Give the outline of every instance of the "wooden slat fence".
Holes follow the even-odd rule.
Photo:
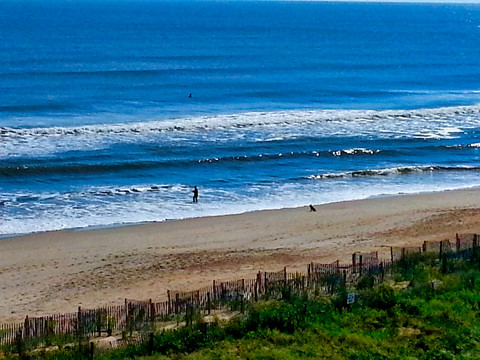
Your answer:
[[[125,299],[124,305],[102,307],[95,309],[83,309],[79,307],[76,313],[63,314],[32,318],[26,317],[23,322],[8,324],[0,324],[0,345],[12,344],[16,339],[42,339],[61,334],[82,337],[98,336],[123,332],[132,334],[151,324],[185,316],[193,309],[198,312],[210,313],[213,309],[232,308],[232,304],[240,303],[242,311],[244,303],[256,301],[263,298],[280,298],[287,289],[291,291],[308,291],[326,295],[333,294],[337,285],[354,286],[365,275],[371,276],[376,284],[383,281],[384,277],[389,275],[393,264],[408,254],[422,251],[422,247],[399,248],[391,247],[391,260],[379,260],[377,252],[352,254],[352,264],[343,264],[338,261],[328,264],[309,263],[306,273],[299,272],[289,273],[286,268],[277,272],[258,272],[255,279],[243,279],[223,282],[213,281],[211,285],[192,292],[175,292],[167,291],[168,300],[163,302],[143,301]],[[478,251],[479,236],[475,234],[460,235],[456,234],[456,251]],[[424,251],[445,252],[448,248],[449,254],[455,247],[450,245],[446,239],[439,242],[426,242],[423,247]],[[457,256],[465,256],[462,252]]]
[[[120,306],[110,306],[94,309],[83,309],[79,307],[78,311],[74,313],[34,318],[26,318],[23,323],[0,325],[0,344],[12,344],[18,336],[23,339],[41,339],[53,335],[61,334],[87,337],[105,334],[119,333],[124,331],[131,334],[141,329],[148,324],[164,321],[183,315],[193,308],[197,311],[208,313],[213,309],[231,308],[233,302],[238,302],[243,307],[243,303],[256,301],[264,297],[273,298],[281,297],[286,287],[294,291],[306,290],[315,286],[326,294],[332,290],[327,280],[333,276],[340,276],[352,278],[351,274],[358,271],[359,267],[337,262],[331,264],[309,264],[306,273],[289,273],[286,268],[277,272],[259,272],[255,279],[243,279],[223,282],[213,281],[212,286],[189,292],[167,292],[168,300],[163,302],[157,302],[125,299],[125,304]],[[372,271],[369,264],[362,264],[362,271],[367,272]]]

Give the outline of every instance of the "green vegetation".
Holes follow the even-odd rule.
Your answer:
[[[163,330],[146,337],[146,341],[142,344],[95,354],[94,359],[238,359],[389,359],[480,359],[480,263],[477,251],[467,253],[464,257],[444,256],[439,259],[432,256],[414,256],[399,262],[388,280],[378,285],[374,285],[374,279],[366,274],[358,283],[354,304],[347,305],[347,293],[354,291],[338,285],[333,297],[315,297],[314,293],[294,293],[288,289],[282,291],[282,300],[267,300],[252,304],[246,310],[227,321],[217,320],[207,323],[199,317],[189,321],[189,325],[172,330]],[[84,351],[79,351],[77,347],[50,354],[34,355],[30,354],[28,358],[63,359],[89,359],[88,345]]]

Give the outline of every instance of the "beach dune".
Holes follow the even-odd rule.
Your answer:
[[[407,195],[319,205],[315,205],[317,212],[310,212],[308,205],[300,208],[253,212],[236,215],[190,219],[169,222],[81,231],[56,231],[0,240],[0,322],[18,321],[26,317],[73,312],[79,307],[93,308],[109,304],[122,304],[125,299],[164,301],[168,289],[175,291],[191,291],[210,284],[214,280],[229,280],[254,277],[258,271],[278,271],[285,266],[289,269],[305,271],[307,263],[312,261],[327,263],[335,260],[350,261],[353,252],[379,251],[379,257],[389,258],[390,246],[421,245],[424,240],[455,239],[455,233],[480,232],[480,191],[475,189],[415,195]]]

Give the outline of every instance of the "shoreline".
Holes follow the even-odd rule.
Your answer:
[[[277,271],[286,266],[291,270],[301,270],[311,261],[327,263],[337,260],[349,261],[353,252],[379,251],[379,257],[389,257],[389,246],[421,245],[424,240],[454,239],[456,233],[480,232],[480,188],[466,189],[408,195],[386,196],[319,205],[314,205],[318,211],[310,213],[308,207],[256,211],[233,215],[225,215],[93,229],[52,231],[0,239],[0,272],[2,279],[0,298],[0,322],[17,321],[24,318],[76,311],[77,307],[92,308],[110,304],[122,304],[125,298],[144,300],[149,298],[159,301],[166,299],[167,290],[188,291],[195,290],[216,280],[232,280],[242,278],[253,278],[258,271]]]
[[[230,213],[215,215],[210,215],[182,218],[176,218],[160,220],[134,222],[130,223],[118,223],[102,225],[90,225],[82,227],[77,227],[52,230],[41,231],[30,233],[6,234],[0,235],[0,242],[5,239],[34,236],[51,233],[62,232],[85,232],[101,230],[115,229],[127,227],[132,227],[156,224],[162,224],[171,222],[186,221],[194,219],[215,218],[229,216],[234,216],[252,213],[260,213],[268,211],[276,211],[297,209],[310,206],[306,204],[302,206],[267,209],[252,210],[236,213]],[[437,191],[411,192],[402,192],[394,194],[382,194],[372,195],[365,198],[361,198],[341,201],[337,201],[319,204],[311,204],[316,207],[329,205],[339,203],[345,203],[386,198],[408,196],[435,194],[456,191],[462,191],[480,189],[480,185],[476,186],[462,187]]]

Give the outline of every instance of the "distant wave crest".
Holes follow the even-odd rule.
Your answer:
[[[475,172],[480,171],[480,167],[455,167],[435,166],[419,166],[399,167],[380,169],[372,169],[358,170],[349,172],[329,173],[313,175],[308,176],[307,179],[314,180],[319,180],[343,178],[368,177],[373,176],[385,176],[406,175],[414,173],[448,171],[463,172],[467,172],[471,171]]]
[[[440,120],[456,116],[469,115],[475,115],[480,113],[480,105],[473,105],[469,106],[462,106],[412,110],[309,110],[301,111],[297,110],[270,112],[256,112],[226,115],[195,117],[136,123],[128,123],[93,125],[70,127],[22,128],[0,127],[0,137],[4,138],[20,136],[55,136],[62,135],[77,136],[85,134],[145,134],[167,132],[176,132],[203,131],[221,129],[239,129],[243,128],[313,124],[329,122],[358,122],[362,123],[375,122],[382,120],[397,120],[402,121],[410,119],[415,120]],[[447,130],[458,131],[455,127]]]
[[[3,148],[0,152],[0,157],[13,157],[31,154],[48,154],[71,150],[103,148],[116,143],[151,141],[202,141],[223,142],[243,137],[259,143],[266,142],[278,142],[308,137],[322,138],[329,137],[364,137],[389,138],[448,139],[458,137],[465,129],[480,127],[480,105],[410,110],[299,110],[268,112],[259,112],[197,117],[190,117],[166,120],[131,123],[108,124],[68,127],[22,128],[0,127],[0,138]],[[348,149],[344,149],[341,154],[348,154]],[[356,153],[360,149],[352,149]]]

